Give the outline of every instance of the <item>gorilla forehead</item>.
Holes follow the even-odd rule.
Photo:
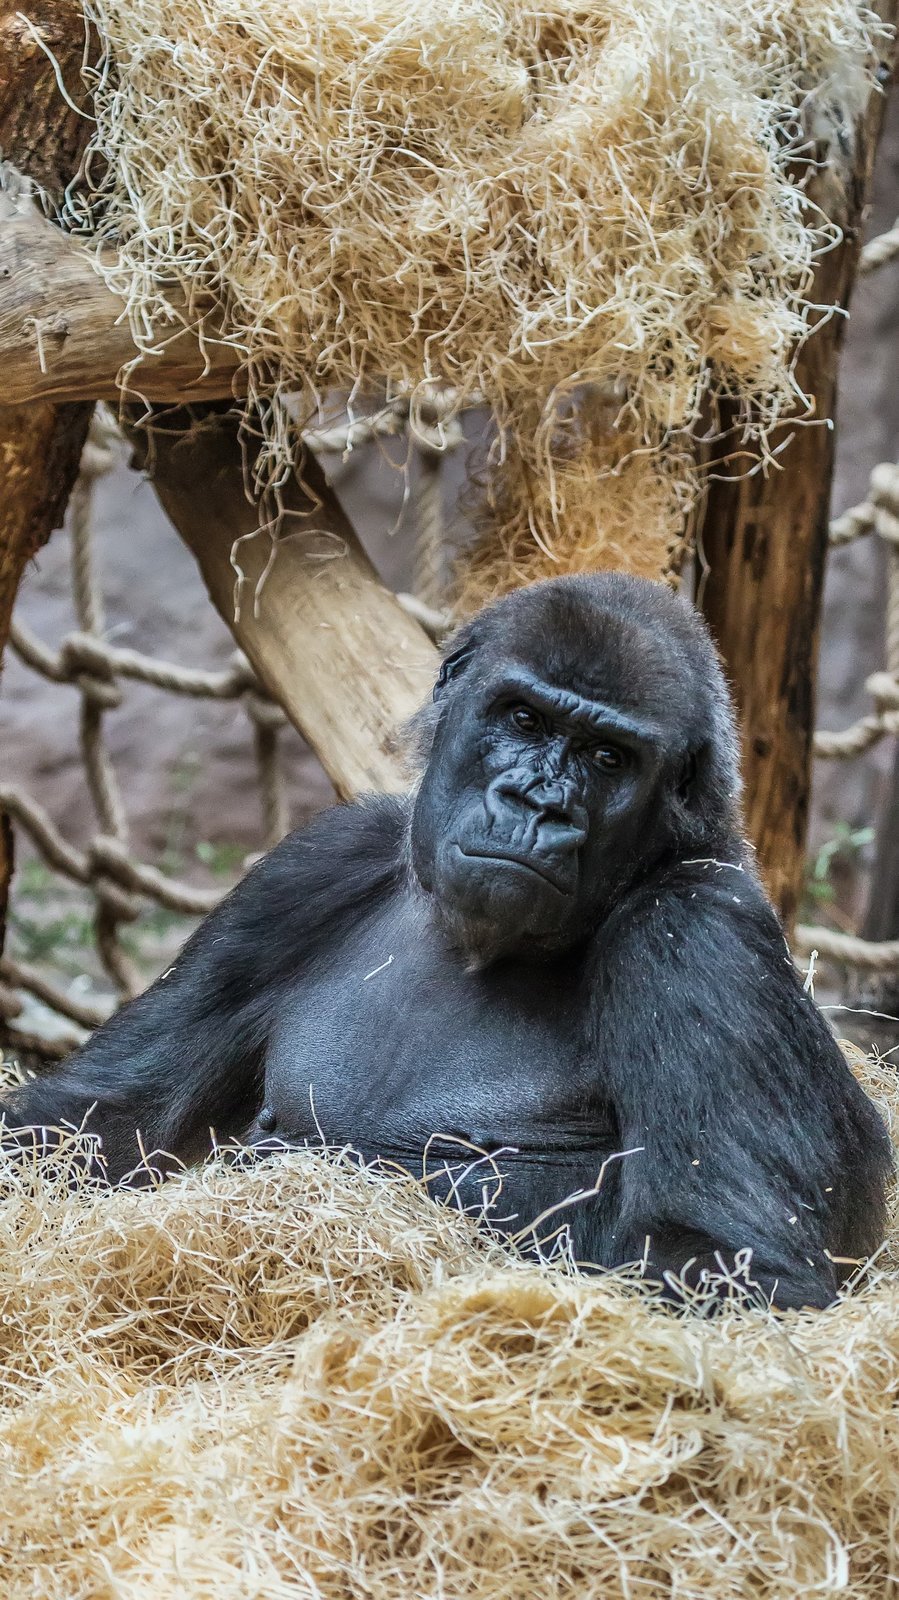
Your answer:
[[[612,699],[624,708],[682,712],[686,718],[724,688],[716,653],[701,618],[665,585],[617,572],[549,579],[519,590],[487,607],[473,623],[474,640],[489,653],[536,671],[542,677],[591,700]]]

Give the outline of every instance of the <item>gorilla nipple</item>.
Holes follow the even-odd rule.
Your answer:
[[[273,1109],[264,1105],[257,1118],[257,1124],[260,1130],[266,1133],[270,1133],[274,1131],[277,1125],[277,1118]]]

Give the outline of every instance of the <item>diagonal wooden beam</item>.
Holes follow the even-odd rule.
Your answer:
[[[259,531],[260,511],[245,492],[240,416],[230,408],[209,408],[201,419],[187,426],[184,414],[156,416],[148,433],[142,428],[128,430],[164,508],[196,558],[213,601],[261,679],[315,751],[342,799],[373,790],[408,789],[410,780],[398,738],[402,725],[429,695],[438,667],[438,653],[418,622],[408,615],[378,578],[316,460],[307,453],[299,473],[282,489],[283,518],[274,547],[269,533]]]

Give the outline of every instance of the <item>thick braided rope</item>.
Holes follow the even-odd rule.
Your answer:
[[[808,958],[814,954],[846,965],[876,973],[884,973],[899,969],[899,940],[877,942],[818,926],[798,925],[794,931],[792,946],[797,955]]]
[[[282,710],[262,693],[248,664],[238,655],[227,671],[215,673],[182,668],[132,651],[113,649],[103,638],[105,620],[102,593],[94,567],[92,511],[95,482],[116,463],[116,432],[100,409],[95,414],[72,499],[72,585],[78,628],[64,639],[57,654],[16,623],[12,632],[13,647],[26,665],[51,681],[71,684],[79,690],[81,755],[99,829],[85,851],[72,846],[38,802],[16,786],[0,787],[0,806],[28,835],[42,860],[59,874],[90,889],[94,899],[94,937],[100,960],[122,998],[138,992],[143,983],[120,940],[120,925],[137,919],[142,900],[189,915],[204,915],[218,903],[222,892],[181,882],[134,858],[129,850],[127,813],[104,736],[104,714],[122,703],[119,679],[130,678],[170,692],[202,697],[242,700],[253,725],[266,845],[275,844],[289,825],[278,751],[278,734],[286,719]],[[0,968],[0,1015],[10,1020],[22,1009],[16,991],[27,991],[82,1028],[96,1026],[105,1012],[67,995],[28,965],[5,960]],[[48,1043],[17,1031],[18,1043],[43,1047]],[[76,1035],[65,1035],[68,1049],[79,1041]]]
[[[860,275],[865,275],[899,258],[899,217],[890,229],[872,240],[863,249],[860,256],[858,271]]]
[[[874,701],[875,709],[842,732],[817,731],[812,748],[816,757],[846,759],[859,755],[886,736],[899,734],[899,464],[883,463],[873,470],[868,499],[845,513],[831,524],[830,541],[833,546],[844,545],[860,537],[874,533],[887,547],[889,562],[886,616],[886,670],[872,675],[865,686]]]

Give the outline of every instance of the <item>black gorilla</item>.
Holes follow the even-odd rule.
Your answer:
[[[110,1179],[120,1182],[149,1150],[192,1160],[209,1147],[209,1130],[256,1145],[326,1140],[428,1175],[454,1203],[487,1208],[497,1226],[525,1236],[532,1223],[545,1236],[567,1221],[577,1258],[607,1265],[643,1260],[650,1277],[713,1275],[751,1258],[751,1278],[780,1306],[829,1303],[846,1266],[880,1243],[891,1158],[886,1132],[799,981],[740,834],[736,743],[728,691],[701,618],[659,584],[610,575],[546,581],[487,608],[455,638],[413,735],[424,773],[412,798],[371,798],[329,811],[269,854],[195,933],[174,966],[53,1074],[36,1079],[8,1098],[6,1124],[44,1129],[84,1123],[98,1135]]]

